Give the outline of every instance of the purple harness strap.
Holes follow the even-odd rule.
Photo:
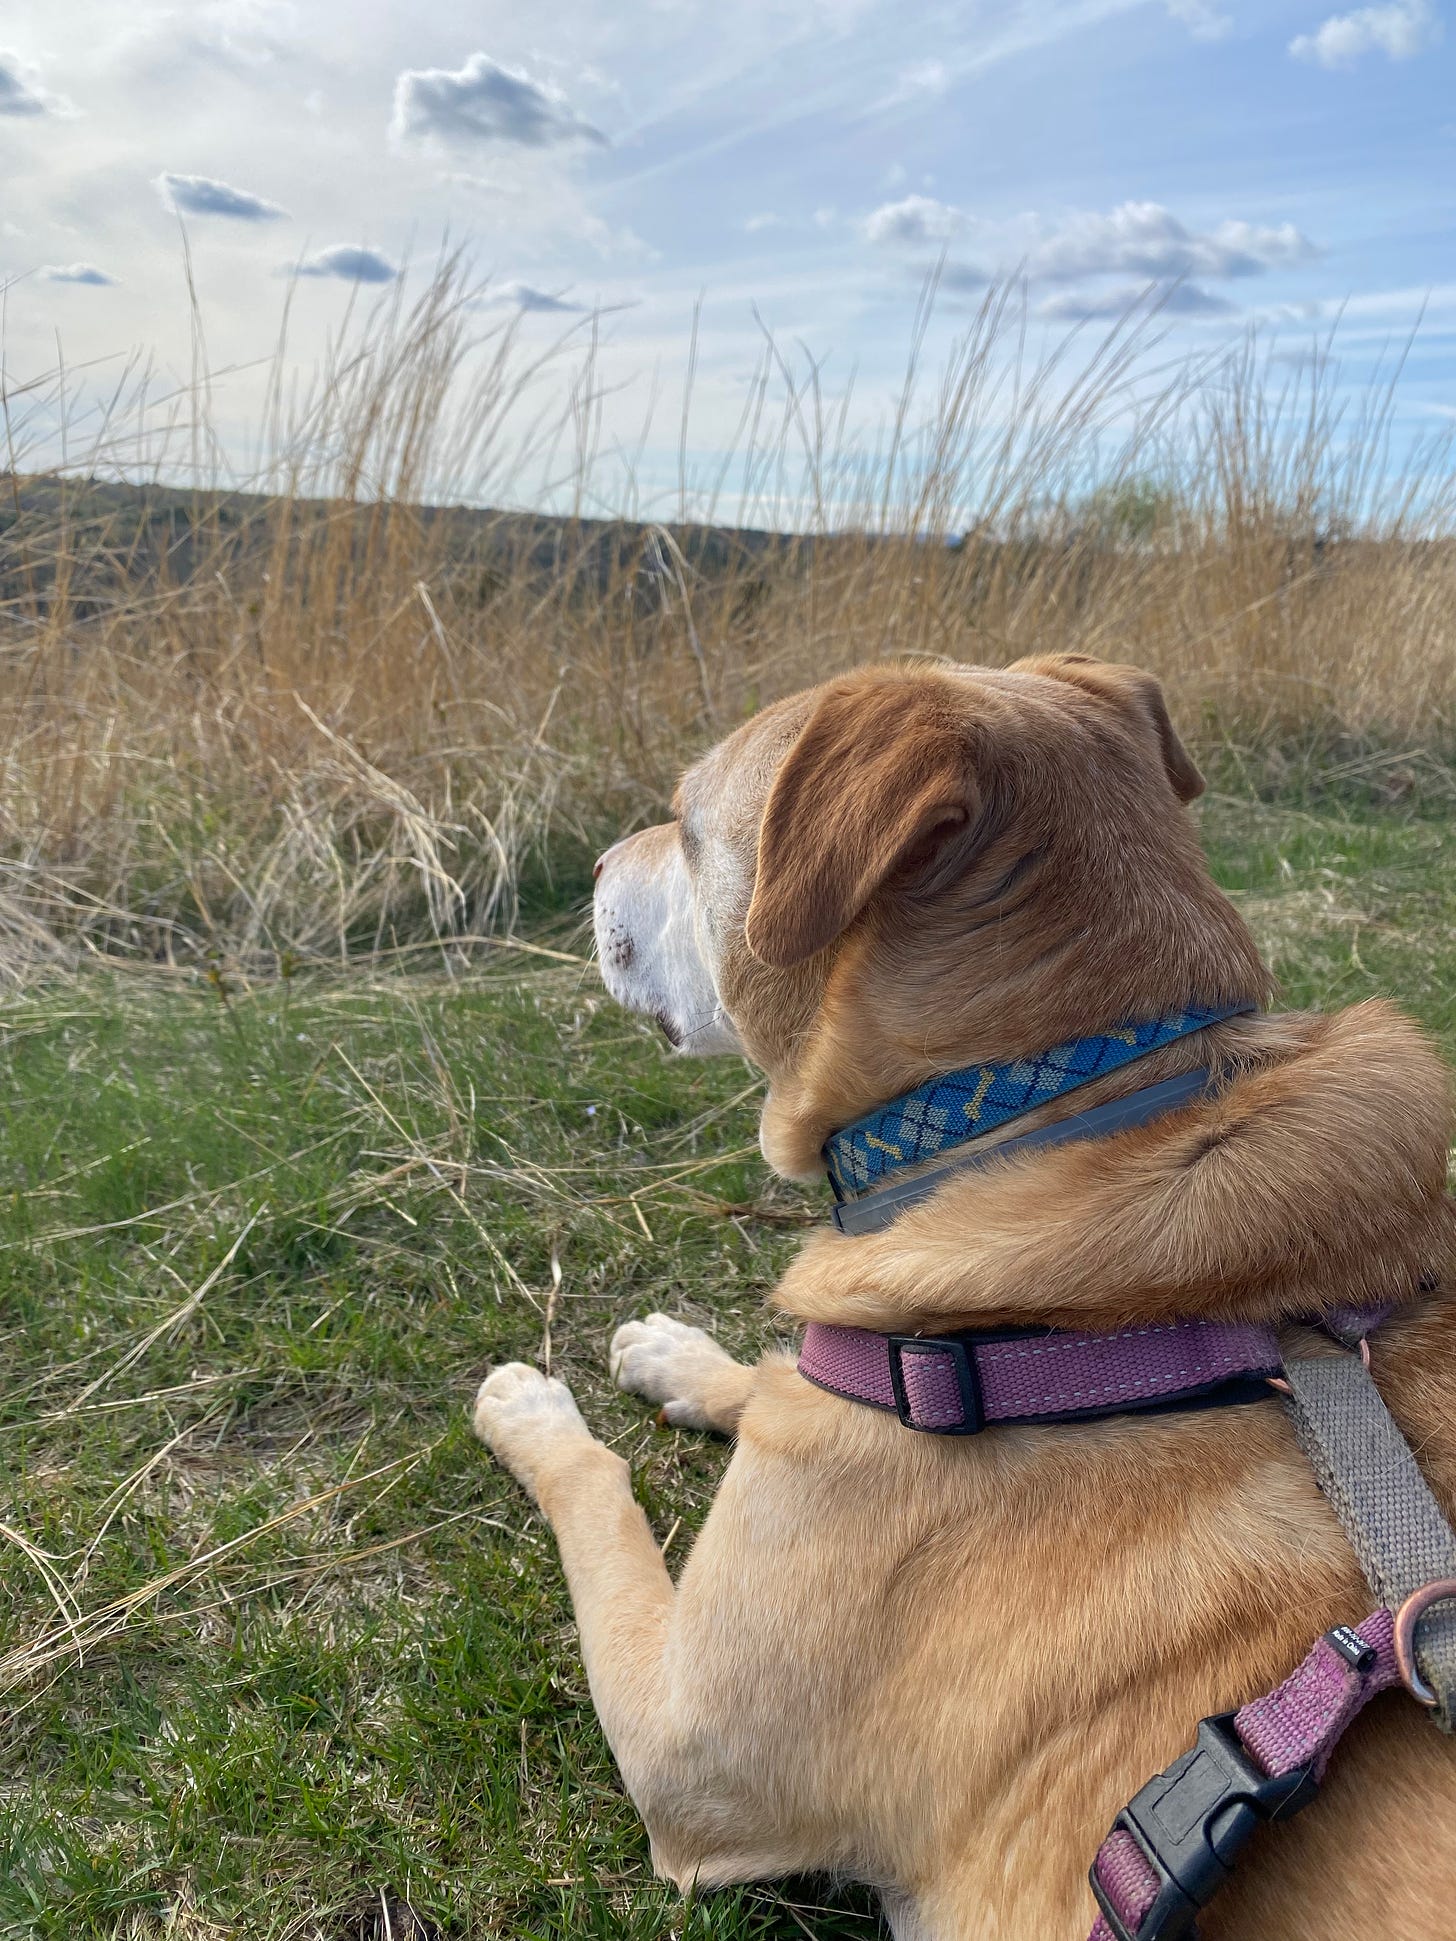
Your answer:
[[[1343,1626],[1325,1635],[1277,1689],[1231,1713],[1201,1721],[1196,1745],[1134,1795],[1099,1850],[1089,1877],[1100,1911],[1089,1941],[1172,1941],[1194,1936],[1197,1913],[1230,1876],[1234,1860],[1256,1826],[1293,1815],[1314,1796],[1334,1745],[1367,1700],[1402,1680],[1400,1620],[1381,1607],[1355,1631]],[[808,1324],[798,1365],[803,1377],[837,1396],[894,1412],[910,1428],[938,1435],[968,1436],[993,1423],[1058,1423],[1143,1409],[1241,1401],[1269,1393],[1268,1382],[1285,1366],[1275,1330],[1255,1324],[1181,1320],[1102,1333],[1030,1329],[911,1337],[820,1323]],[[1338,1339],[1361,1340],[1389,1311],[1383,1307],[1321,1316],[1321,1325]],[[1416,1593],[1456,1599],[1456,1579]]]
[[[1164,1324],[1145,1324],[1111,1333],[1035,1331],[977,1333],[968,1331],[940,1337],[901,1336],[821,1323],[808,1324],[798,1364],[800,1374],[831,1393],[897,1413],[907,1427],[935,1434],[973,1434],[986,1424],[1067,1421],[1210,1398],[1245,1400],[1268,1392],[1264,1384],[1281,1370],[1282,1358],[1275,1330],[1261,1325],[1182,1319]]]
[[[1402,1681],[1395,1646],[1395,1618],[1380,1608],[1354,1630],[1342,1626],[1321,1638],[1298,1667],[1274,1691],[1200,1727],[1199,1744],[1136,1794],[1097,1853],[1090,1878],[1101,1910],[1088,1941],[1138,1941],[1142,1935],[1190,1935],[1197,1908],[1227,1879],[1236,1855],[1255,1825],[1290,1816],[1310,1800],[1341,1735],[1370,1698]],[[1154,1855],[1175,1856],[1177,1873]]]

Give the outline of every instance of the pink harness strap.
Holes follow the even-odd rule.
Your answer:
[[[1090,1874],[1100,1911],[1088,1941],[1172,1941],[1192,1934],[1197,1911],[1228,1876],[1237,1853],[1256,1825],[1292,1815],[1311,1799],[1339,1738],[1370,1698],[1400,1682],[1393,1613],[1381,1608],[1354,1630],[1342,1626],[1322,1637],[1294,1672],[1273,1692],[1200,1727],[1199,1744],[1136,1794],[1100,1848]]]
[[[961,1333],[939,1337],[900,1336],[821,1323],[808,1324],[798,1364],[799,1372],[818,1386],[843,1397],[895,1412],[908,1427],[939,1435],[976,1433],[984,1424],[1070,1420],[1197,1400],[1228,1388],[1227,1400],[1251,1400],[1283,1365],[1274,1329],[1253,1324],[1183,1319],[1105,1333],[1025,1330],[1009,1333]]]

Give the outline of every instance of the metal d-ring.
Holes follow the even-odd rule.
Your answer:
[[[1292,1389],[1287,1380],[1277,1377],[1265,1377],[1267,1384],[1273,1389],[1283,1394],[1292,1394]],[[1371,1361],[1368,1339],[1362,1335],[1357,1345],[1364,1366],[1368,1371]]]
[[[1408,1691],[1423,1706],[1434,1708],[1439,1702],[1439,1696],[1420,1675],[1415,1662],[1415,1629],[1420,1619],[1431,1605],[1449,1599],[1456,1599],[1456,1579],[1444,1579],[1425,1584],[1402,1603],[1395,1615],[1394,1650],[1401,1678]]]

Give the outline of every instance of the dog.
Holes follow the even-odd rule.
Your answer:
[[[607,990],[686,1053],[738,1052],[768,1075],[760,1142],[768,1164],[793,1180],[820,1177],[826,1137],[938,1072],[1012,1058],[1191,1003],[1249,1008],[1085,1086],[1079,1107],[1206,1066],[1211,1090],[1144,1126],[954,1172],[881,1232],[811,1236],[774,1294],[783,1317],[903,1333],[1006,1327],[1108,1330],[1190,1316],[1298,1324],[1335,1304],[1398,1303],[1370,1343],[1376,1380],[1448,1515],[1456,1505],[1456,1388],[1446,1175],[1453,1100],[1445,1066],[1411,1022],[1381,1000],[1326,1015],[1263,1012],[1273,985],[1242,918],[1211,880],[1187,807],[1204,786],[1151,676],[1070,654],[990,669],[880,664],[771,705],[686,771],[669,822],[621,840],[598,863],[594,922]],[[655,1314],[616,1331],[610,1370],[672,1423],[737,1438],[720,1492],[675,1586],[617,1456],[592,1437],[565,1385],[518,1363],[491,1372],[476,1398],[475,1431],[539,1504],[558,1539],[597,1712],[662,1874],[690,1891],[809,1870],[871,1883],[898,1941],[1082,1941],[1095,1914],[1086,1869],[1120,1807],[1192,1742],[1197,1721],[1270,1690],[1329,1626],[1360,1621],[1373,1599],[1275,1396],[1219,1408],[935,1437],[811,1384],[783,1354],[743,1367],[700,1329]],[[1446,1941],[1456,1930],[1456,1750],[1400,1690],[1375,1701],[1346,1738],[1310,1810],[1259,1838],[1200,1925],[1208,1941]],[[1066,1114],[1055,1101],[1005,1129],[1018,1134]]]

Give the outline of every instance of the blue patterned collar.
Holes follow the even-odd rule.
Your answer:
[[[998,1065],[972,1065],[928,1080],[829,1137],[823,1151],[830,1182],[838,1200],[852,1200],[870,1192],[888,1175],[975,1140],[1001,1126],[1159,1048],[1227,1018],[1254,1010],[1253,1004],[1241,1003],[1215,1007],[1192,1007],[1163,1019],[1128,1024],[1105,1034],[1077,1039],[1030,1057]]]

